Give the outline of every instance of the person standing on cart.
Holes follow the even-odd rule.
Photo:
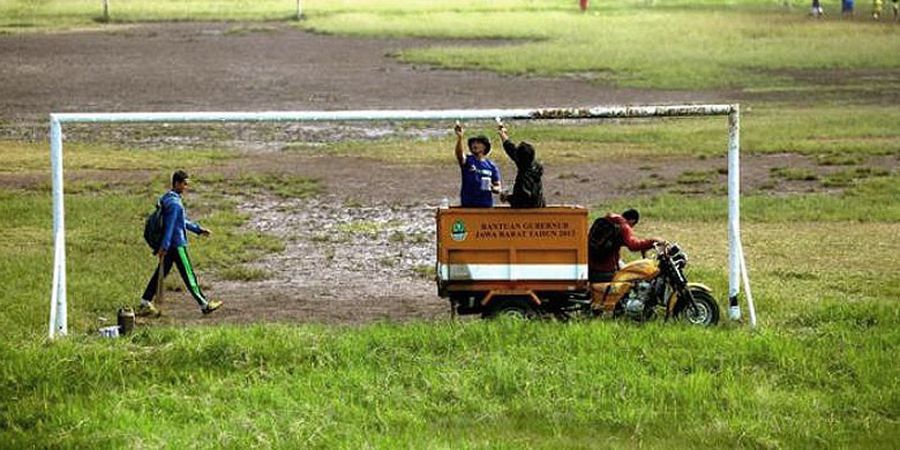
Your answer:
[[[499,194],[501,190],[501,174],[499,169],[488,157],[491,150],[490,140],[485,136],[481,135],[467,139],[467,145],[469,153],[465,155],[463,145],[464,129],[458,121],[454,128],[457,139],[455,149],[455,155],[461,171],[461,188],[460,192],[461,206],[466,207],[494,207],[493,194]]]
[[[529,142],[522,141],[517,145],[510,140],[507,127],[499,122],[498,129],[504,150],[517,167],[517,172],[512,193],[508,194],[503,193],[500,197],[502,201],[508,202],[512,208],[541,208],[546,206],[542,185],[543,165],[536,160],[534,147]]]

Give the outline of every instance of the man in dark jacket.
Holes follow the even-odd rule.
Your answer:
[[[517,167],[517,173],[514,184],[512,194],[501,194],[501,201],[509,202],[512,208],[537,208],[546,206],[542,186],[543,167],[535,158],[535,151],[533,146],[523,141],[517,147],[509,138],[505,125],[501,124],[498,129],[503,145],[504,150]]]
[[[190,293],[198,303],[203,314],[207,314],[221,307],[222,301],[209,301],[201,290],[187,251],[187,243],[186,230],[201,235],[211,235],[210,231],[189,220],[182,203],[182,195],[187,191],[189,183],[188,174],[179,169],[172,176],[172,189],[160,199],[163,215],[164,228],[162,242],[159,249],[155,253],[159,258],[159,263],[163,268],[163,278],[168,274],[175,263],[183,280]],[[158,275],[158,267],[152,275],[143,295],[137,315],[156,317],[160,315],[159,310],[153,305],[152,301],[157,291],[158,283],[162,281]]]

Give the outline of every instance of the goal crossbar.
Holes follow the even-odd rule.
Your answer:
[[[584,108],[486,109],[403,110],[291,111],[239,112],[56,113],[50,114],[50,143],[52,176],[54,261],[52,282],[49,333],[50,337],[67,334],[66,266],[63,173],[63,143],[62,124],[67,123],[144,123],[165,122],[170,123],[285,122],[401,121],[466,120],[494,119],[521,120],[598,119],[670,117],[728,116],[728,226],[729,248],[729,317],[733,320],[740,320],[741,311],[737,301],[743,279],[751,327],[756,327],[756,318],[742,246],[740,228],[740,108],[738,104],[708,104],[701,105],[599,106]]]

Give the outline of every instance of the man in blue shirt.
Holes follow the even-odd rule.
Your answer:
[[[163,279],[169,272],[175,263],[188,290],[198,303],[203,314],[211,313],[222,306],[222,301],[208,301],[201,290],[188,255],[186,229],[196,234],[208,236],[211,232],[188,219],[182,203],[182,195],[188,190],[189,182],[187,173],[179,169],[172,176],[172,189],[160,199],[161,206],[163,213],[164,233],[160,247],[155,253],[159,258],[159,262],[163,267]],[[153,298],[157,291],[159,279],[157,268],[152,275],[143,295],[138,312],[139,316],[148,316],[157,317],[161,314],[152,302]]]
[[[470,154],[464,156],[463,143],[464,129],[457,121],[455,128],[457,138],[455,153],[461,172],[461,188],[460,192],[461,206],[466,207],[493,207],[493,194],[501,192],[501,176],[499,168],[491,161],[487,159],[491,146],[489,139],[483,135],[470,138],[467,142]]]

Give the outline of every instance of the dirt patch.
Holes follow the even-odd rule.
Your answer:
[[[367,39],[318,35],[277,23],[272,31],[237,33],[228,30],[246,28],[243,24],[213,23],[143,24],[113,32],[89,32],[0,36],[0,102],[0,118],[44,120],[49,112],[90,111],[306,110],[311,109],[528,107],[577,105],[722,101],[722,92],[657,91],[610,88],[575,79],[507,77],[485,72],[442,70],[403,64],[388,55],[408,48],[435,45],[471,45],[457,41],[414,39]]]
[[[304,200],[253,199],[241,204],[240,209],[252,214],[251,228],[281,236],[286,242],[286,250],[254,264],[272,275],[270,279],[257,282],[238,282],[214,281],[207,293],[227,302],[227,307],[206,321],[238,323],[259,320],[357,323],[384,320],[430,319],[447,316],[449,305],[437,297],[433,279],[435,258],[433,222],[434,208],[429,205],[392,205],[388,204],[348,205],[334,195],[326,195],[319,198]],[[195,308],[187,302],[180,302],[169,311],[174,320],[200,320]]]

